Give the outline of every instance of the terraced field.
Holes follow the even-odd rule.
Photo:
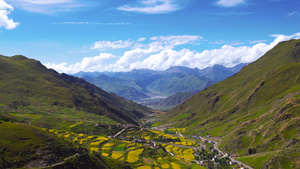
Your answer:
[[[106,136],[95,135],[77,134],[73,132],[67,132],[54,130],[50,130],[50,132],[57,134],[67,139],[71,140],[88,148],[92,151],[99,152],[103,156],[123,161],[126,161],[131,164],[134,168],[143,169],[175,169],[191,167],[194,168],[202,168],[202,166],[196,164],[193,160],[195,159],[193,153],[194,153],[193,149],[177,147],[174,143],[169,143],[174,145],[162,144],[158,144],[154,147],[150,140],[157,137],[162,136],[168,138],[177,138],[177,137],[166,134],[160,131],[150,130],[152,131],[147,130],[141,131],[143,130],[125,132],[123,139],[113,138],[109,138]],[[186,139],[180,138],[181,142],[177,142],[181,145],[195,145],[196,143]],[[148,140],[148,142],[140,143],[134,142],[134,140],[126,141],[124,138],[129,139],[133,137]]]

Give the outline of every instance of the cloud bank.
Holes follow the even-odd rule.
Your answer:
[[[131,4],[127,4],[118,8],[118,10],[130,12],[136,12],[141,13],[152,14],[167,13],[175,11],[179,9],[179,6],[175,4],[174,0],[139,0],[138,2]]]
[[[97,56],[84,58],[81,62],[71,65],[64,63],[59,64],[49,63],[45,64],[46,67],[55,69],[59,72],[70,73],[76,73],[80,71],[92,72],[95,71],[129,71],[135,69],[143,69],[164,70],[172,66],[184,66],[194,68],[196,67],[200,69],[218,64],[228,67],[232,67],[240,63],[249,63],[255,61],[280,42],[292,39],[296,39],[300,38],[300,32],[290,36],[284,35],[270,35],[275,38],[274,41],[269,44],[258,41],[258,43],[251,46],[241,46],[223,45],[220,49],[205,50],[201,52],[197,52],[186,48],[180,50],[176,50],[176,46],[187,45],[197,45],[204,39],[199,36],[181,35],[183,36],[157,36],[150,38],[151,42],[149,43],[142,43],[139,41],[132,41],[131,48],[122,55],[118,56],[107,53],[102,53]],[[116,59],[116,61],[109,63],[112,63],[107,65],[105,61],[112,61],[112,59]]]
[[[11,20],[8,16],[13,9],[14,9],[11,5],[7,4],[4,0],[0,0],[0,28],[3,27],[6,29],[12,29],[16,28],[19,24],[18,22],[14,22],[12,18]]]

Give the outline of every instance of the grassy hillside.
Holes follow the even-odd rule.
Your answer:
[[[95,85],[108,92],[115,93],[115,94],[124,98],[128,100],[140,100],[150,97],[143,93],[147,93],[148,91],[137,83],[136,81],[130,80],[121,79],[107,76],[107,75],[102,74],[94,78],[87,76],[82,77],[89,82]]]
[[[46,132],[46,131],[33,126],[22,123],[0,121],[0,168],[10,168],[14,167],[19,168],[24,166],[29,167],[41,167],[51,165],[57,163],[61,161],[65,158],[75,155],[77,153],[83,153],[84,149],[77,146],[73,143],[62,139],[58,137]]]
[[[116,109],[122,112],[124,112],[128,115],[134,119],[138,119],[152,113],[151,109],[145,106],[140,105],[132,101],[128,100],[127,100],[112,93],[109,93],[105,91],[90,83],[89,83],[82,79],[65,74],[60,74],[60,77],[65,80],[69,82],[80,86],[85,88],[104,101],[110,105],[111,105]]]
[[[128,102],[121,98],[117,99],[115,95],[109,94],[82,80],[71,82],[72,79],[69,75],[69,81],[63,80],[63,76],[52,70],[47,69],[39,62],[35,60],[29,59],[23,56],[16,56],[10,57],[0,56],[0,107],[5,113],[15,117],[15,118],[26,121],[40,127],[55,128],[59,127],[61,121],[75,121],[82,120],[101,123],[128,123],[137,124],[132,115],[136,113],[136,116],[143,114],[146,109],[137,106],[138,109],[133,108],[133,103],[128,104]],[[129,112],[118,105],[118,103],[125,105],[130,105],[131,112]],[[119,102],[114,104],[113,100],[109,103],[102,99],[111,100],[105,97],[115,98]],[[93,86],[90,88],[99,93],[96,94],[84,86]],[[74,83],[79,82],[83,85],[81,86]]]
[[[300,61],[300,40],[291,40],[279,44],[255,62],[245,67],[237,74],[198,93],[173,109],[167,113],[161,123],[174,123],[178,127],[189,127],[185,134],[197,134],[205,136],[209,133],[213,136],[218,137],[222,140],[219,146],[223,151],[235,153],[241,157],[240,160],[256,168],[266,167],[285,168],[299,168],[300,154],[299,144],[300,138]]]
[[[24,123],[12,122],[0,120],[0,168],[38,168],[42,167],[55,169],[56,168],[91,168],[130,168],[130,167],[119,161],[103,157],[95,153],[89,153],[87,149],[75,144],[74,143],[56,135],[51,134],[47,130],[32,126]],[[4,119],[1,116],[0,119]]]

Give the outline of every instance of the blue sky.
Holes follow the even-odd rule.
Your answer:
[[[159,70],[164,70],[171,66],[183,66],[203,68],[217,64],[221,64],[230,67],[240,63],[253,62],[279,42],[285,40],[300,38],[300,0],[294,0],[129,0],[0,0],[0,54],[8,56],[20,54],[39,60],[49,68],[53,68],[60,72],[73,73],[80,71],[127,71],[145,68]]]

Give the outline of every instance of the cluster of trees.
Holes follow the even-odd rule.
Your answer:
[[[143,124],[142,123],[141,127],[148,128],[152,126],[153,124],[153,122],[147,122]]]
[[[199,157],[198,155],[198,160],[213,160],[211,159],[215,157],[214,156],[219,154],[220,153],[216,150],[211,151],[208,149],[206,149],[202,148],[198,153]]]
[[[205,149],[202,148],[199,152],[198,150],[198,156],[196,156],[196,160],[200,160],[203,161],[204,166],[210,169],[210,168],[213,169],[218,168],[216,169],[223,168],[230,168],[230,164],[227,162],[231,160],[230,159],[228,156],[221,158],[214,158],[214,157],[219,154],[218,150],[210,148],[212,147],[210,145],[209,148]],[[214,162],[213,160],[214,159]]]
[[[226,162],[230,161],[230,158],[227,156],[223,158],[218,159],[220,158],[215,158],[214,161],[218,164],[222,166],[228,166],[228,163]]]
[[[164,129],[164,133],[167,134],[176,134],[176,132],[175,131],[165,130]]]

